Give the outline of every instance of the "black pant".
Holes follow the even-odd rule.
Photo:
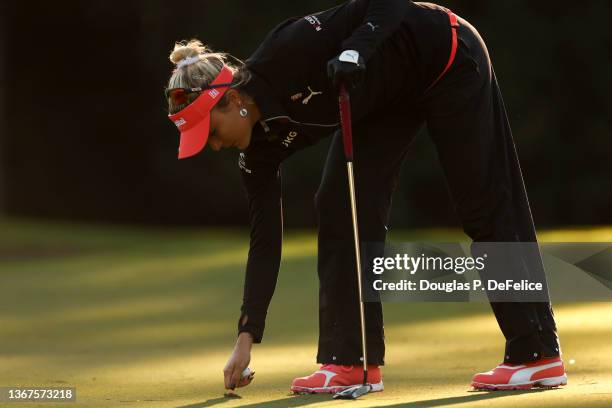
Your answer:
[[[409,146],[422,124],[427,123],[429,133],[435,144],[455,207],[465,233],[475,242],[536,242],[536,236],[525,188],[502,98],[484,43],[475,29],[464,20],[460,19],[458,52],[453,67],[433,89],[415,102],[386,106],[353,124],[355,178],[360,240],[364,242],[385,242],[392,197],[402,162]],[[320,283],[318,363],[359,364],[361,356],[359,304],[357,295],[354,248],[346,166],[343,153],[341,132],[337,132],[333,138],[315,201],[318,218],[318,271]],[[491,306],[506,340],[505,362],[520,363],[560,354],[552,308],[549,302],[529,303],[492,302]],[[383,365],[385,351],[382,307],[381,303],[369,302],[365,304],[368,363]]]

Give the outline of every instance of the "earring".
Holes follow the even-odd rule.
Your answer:
[[[245,117],[248,115],[248,112],[246,108],[241,108],[239,112],[240,116],[244,118]]]

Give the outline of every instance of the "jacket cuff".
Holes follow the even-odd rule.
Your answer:
[[[238,320],[238,335],[243,332],[247,332],[251,334],[253,338],[253,343],[261,343],[265,326],[266,313],[257,312],[253,311],[242,310],[240,317]]]

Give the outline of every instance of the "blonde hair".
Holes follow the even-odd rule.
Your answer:
[[[238,89],[250,80],[250,73],[245,67],[243,62],[227,53],[219,52],[214,52],[197,39],[192,39],[188,41],[176,42],[174,48],[170,54],[169,58],[172,63],[176,65],[167,85],[167,89],[180,88],[191,88],[208,86],[214,80],[221,70],[224,65],[230,69],[234,76],[230,89]],[[183,109],[200,95],[197,93],[188,94],[187,104],[175,104],[172,98],[168,98],[168,109],[171,115]],[[180,67],[176,67],[177,62],[189,57],[199,57],[199,61],[191,64]],[[218,103],[218,107],[224,107],[228,104],[227,92]],[[235,63],[229,61],[230,58],[237,62]]]

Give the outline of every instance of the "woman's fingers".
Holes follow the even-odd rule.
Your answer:
[[[224,373],[224,380],[225,388],[228,389],[232,389],[236,388],[232,386],[232,376],[234,372],[234,363],[229,363],[227,364],[223,371]]]
[[[242,379],[241,375],[244,370],[240,368],[239,364],[233,362],[230,364],[229,362],[224,371],[224,378],[225,388],[233,390],[237,387],[245,386],[249,384],[252,378],[252,376]]]
[[[230,382],[231,388],[232,390],[238,386],[240,384],[241,378],[242,369],[236,365],[235,364],[233,372],[230,379],[231,383]]]

